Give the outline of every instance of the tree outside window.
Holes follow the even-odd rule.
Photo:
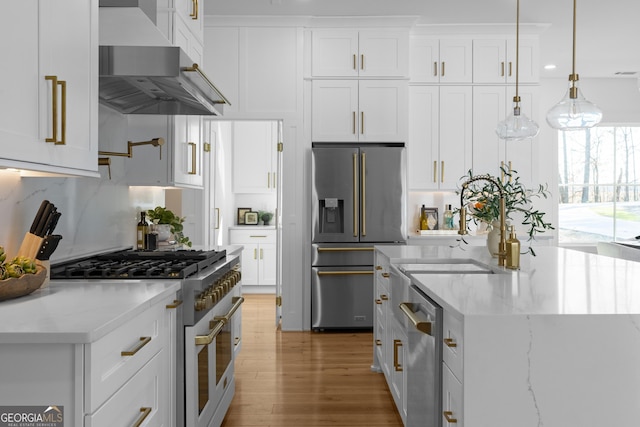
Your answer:
[[[587,244],[601,241],[624,240],[633,239],[640,234],[640,127],[618,127],[598,127],[577,131],[559,132],[559,181],[559,223],[558,231],[560,244]]]

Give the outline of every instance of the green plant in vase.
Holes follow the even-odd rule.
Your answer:
[[[164,207],[158,206],[151,210],[147,210],[147,218],[155,224],[168,224],[170,227],[170,231],[174,236],[177,243],[191,247],[192,243],[188,237],[183,235],[183,230],[184,228],[183,223],[185,219],[184,217],[180,217],[176,215],[170,210]]]
[[[527,229],[528,241],[534,240],[536,234],[554,229],[551,223],[545,221],[545,213],[535,209],[533,201],[540,198],[547,198],[551,195],[546,185],[540,185],[534,190],[527,189],[521,181],[515,170],[501,169],[504,178],[492,177],[497,181],[502,183],[505,200],[505,221],[512,221],[518,218]],[[476,224],[485,223],[490,227],[500,220],[500,191],[492,182],[483,180],[471,183],[466,189],[464,194],[466,203],[465,207],[468,211],[467,228],[470,220]],[[466,176],[460,178],[465,182],[474,176],[471,169]],[[535,256],[534,251],[530,246],[528,252]],[[459,214],[460,207],[454,211]],[[461,240],[466,243],[462,237]]]

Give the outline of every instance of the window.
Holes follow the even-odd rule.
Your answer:
[[[625,240],[640,235],[640,127],[597,127],[578,131],[559,132],[559,163],[559,187],[558,191],[559,213],[558,235],[560,244],[574,244],[595,243],[599,241]]]

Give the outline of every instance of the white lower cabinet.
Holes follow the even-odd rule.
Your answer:
[[[455,427],[460,427],[464,425],[463,416],[463,387],[462,383],[463,375],[463,359],[464,351],[463,328],[462,320],[452,314],[448,311],[444,309],[443,316],[443,352],[442,375],[442,425],[445,427],[451,425],[455,425]]]
[[[442,374],[442,426],[445,427],[449,426],[462,427],[464,426],[463,412],[463,391],[462,384],[453,374],[447,365],[443,363]]]
[[[390,335],[389,340],[390,344],[389,349],[391,354],[386,358],[392,362],[390,369],[390,380],[388,383],[397,408],[404,423],[406,424],[407,414],[407,382],[406,377],[407,373],[405,369],[406,361],[407,336],[401,324],[392,316],[388,317],[389,333]]]
[[[229,242],[232,246],[236,244],[244,246],[241,257],[242,267],[242,280],[243,286],[275,286],[276,280],[276,229],[264,229],[264,227],[257,227],[250,229],[235,229],[233,228],[229,230]]]

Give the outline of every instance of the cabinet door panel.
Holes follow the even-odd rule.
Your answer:
[[[452,190],[456,189],[461,177],[466,174],[471,167],[472,153],[472,86],[442,86],[440,90],[440,159],[442,168],[439,173],[440,189],[447,189]]]
[[[352,80],[314,80],[312,84],[312,141],[317,142],[353,142],[358,141],[359,118],[358,109],[358,81]]]
[[[260,285],[276,285],[276,244],[260,244],[259,251],[260,264],[259,269]]]
[[[242,285],[259,285],[258,274],[258,244],[243,243],[244,248],[241,255],[242,269]]]
[[[439,40],[431,38],[412,38],[410,42],[410,80],[414,82],[435,83],[439,82],[439,72],[440,68],[439,59]]]
[[[539,39],[530,39],[521,37],[519,41],[519,83],[539,83]],[[516,51],[516,44],[515,39],[507,39],[507,56],[513,65],[513,73],[506,78],[508,83],[515,83]]]
[[[359,85],[359,140],[365,142],[402,142],[406,140],[407,105],[408,91],[406,82],[401,82],[389,80],[360,80]]]
[[[534,151],[537,143],[538,137],[520,141],[509,141],[505,143],[504,157],[506,165],[512,169],[517,171],[521,181],[527,188],[532,188],[536,183],[536,178],[534,174],[536,168],[534,163],[537,155]],[[521,113],[522,114],[537,122],[540,126],[539,117],[538,104],[537,87],[520,86],[519,90]],[[509,88],[507,92],[507,112],[511,113],[512,104],[515,88]]]
[[[402,77],[407,75],[408,69],[408,41],[409,37],[407,31],[393,31],[371,30],[369,31],[360,31],[359,38],[359,76],[364,76],[379,77],[383,76],[388,77]]]
[[[492,40],[483,40],[473,40],[473,81],[476,83],[505,83],[511,68],[511,74],[515,74],[515,55],[512,64],[510,68],[506,57],[506,42],[504,39]],[[511,57],[508,61],[511,62]]]
[[[274,174],[275,167],[272,161],[276,145],[273,133],[273,123],[266,121],[258,121],[254,122],[237,122],[233,124],[233,192],[238,193],[270,193],[275,191]]]
[[[472,39],[444,39],[440,41],[440,82],[445,83],[472,83],[472,78],[473,66]]]
[[[437,173],[439,169],[438,163],[439,157],[438,147],[439,143],[439,88],[435,86],[413,86],[409,88],[410,111],[411,117],[409,123],[409,136],[407,145],[408,181],[408,189],[438,189]]]
[[[504,141],[499,138],[495,131],[497,124],[506,118],[506,114],[511,112],[506,111],[506,88],[502,86],[476,86],[473,90],[473,170],[474,174],[491,174],[495,176],[500,176],[500,169],[501,163],[504,159]]]
[[[453,425],[457,427],[464,427],[463,410],[463,386],[451,372],[445,363],[443,364],[442,373],[443,373],[442,398],[442,404],[443,408],[442,421],[442,426],[449,426]]]
[[[358,32],[355,30],[345,29],[339,30],[335,29],[327,30],[319,29],[312,32],[312,75],[326,77],[353,77],[358,76],[359,53],[358,44]]]

